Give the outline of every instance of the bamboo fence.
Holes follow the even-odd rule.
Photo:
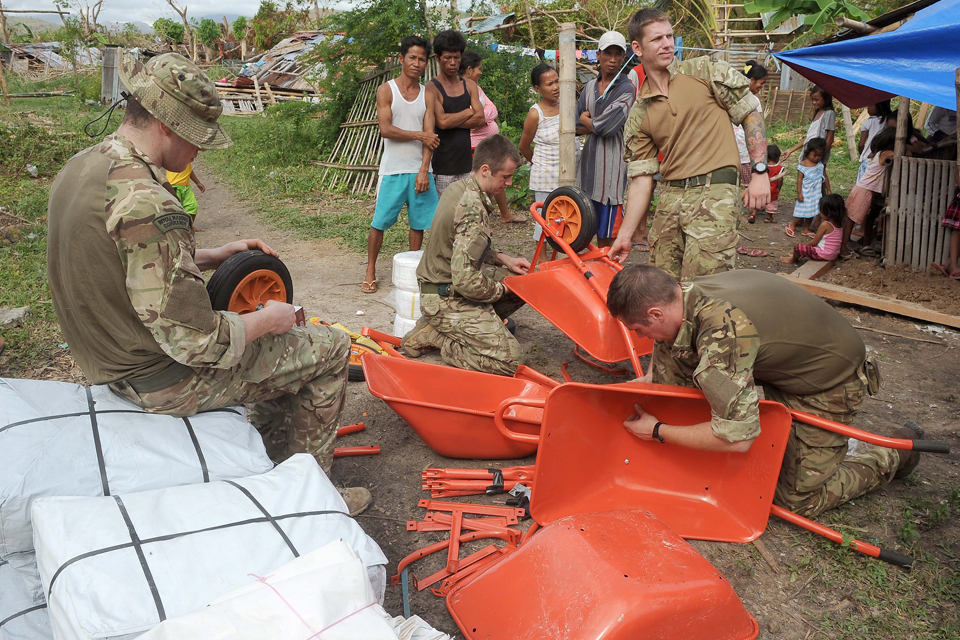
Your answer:
[[[384,69],[375,71],[362,80],[359,92],[345,122],[340,125],[340,134],[326,161],[318,162],[324,169],[320,182],[322,188],[329,191],[349,189],[350,193],[371,195],[376,191],[379,163],[383,149],[383,140],[380,135],[376,111],[376,91],[381,84],[394,76],[399,69],[399,62],[389,62]],[[435,76],[437,69],[435,59],[430,59],[422,82],[426,83]]]
[[[932,262],[945,262],[949,256],[950,237],[955,231],[942,227],[940,223],[956,188],[954,161],[904,157],[891,169],[900,172],[899,184],[891,180],[886,239],[885,264],[907,264],[916,269],[927,269]]]

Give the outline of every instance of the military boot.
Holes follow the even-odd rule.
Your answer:
[[[368,508],[372,501],[372,494],[366,488],[360,487],[352,487],[350,488],[338,488],[337,490],[346,504],[351,517],[359,514]]]
[[[437,349],[441,347],[443,343],[443,335],[437,330],[430,325],[426,318],[421,316],[418,320],[414,328],[404,335],[401,342],[400,351],[409,358],[417,358],[421,356],[423,352],[432,349]]]
[[[906,477],[918,466],[920,453],[912,450],[898,450],[899,462],[897,470],[894,477],[898,479]],[[920,426],[916,423],[908,420],[899,428],[892,433],[891,437],[902,439],[918,440],[924,438],[924,432]]]

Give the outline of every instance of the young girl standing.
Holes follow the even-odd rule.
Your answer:
[[[805,147],[803,157],[798,166],[797,185],[797,198],[792,219],[785,229],[786,234],[790,237],[795,237],[798,223],[801,227],[801,233],[806,236],[811,237],[815,235],[809,227],[813,218],[817,216],[819,211],[819,202],[823,195],[825,189],[828,194],[830,190],[829,182],[822,161],[826,146],[826,141],[822,138],[815,138],[809,141]]]
[[[559,187],[559,163],[560,129],[559,106],[560,89],[558,72],[546,63],[541,63],[531,71],[531,81],[534,88],[541,96],[541,100],[532,106],[526,117],[519,147],[521,154],[532,163],[528,187],[535,192],[535,201],[543,202],[549,193]],[[533,235],[538,240],[541,230],[538,224]]]
[[[819,200],[819,213],[822,221],[814,237],[806,244],[795,245],[792,256],[783,256],[780,261],[787,264],[794,264],[802,258],[824,261],[834,260],[840,252],[843,220],[845,212],[844,202],[841,196],[834,194],[828,194]]]
[[[832,96],[820,87],[815,86],[810,89],[811,103],[814,113],[806,135],[804,141],[785,151],[781,157],[784,162],[789,158],[791,154],[815,138],[824,138],[826,145],[822,160],[823,166],[827,166],[834,140],[834,135],[836,127],[836,116]]]

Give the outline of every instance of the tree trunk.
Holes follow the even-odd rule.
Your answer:
[[[7,31],[6,20],[6,16],[0,11],[0,38],[2,38],[1,42],[6,43],[10,43],[9,35]],[[2,2],[0,2],[0,10],[4,9],[3,8]]]
[[[11,103],[7,88],[4,71],[4,65],[2,59],[0,59],[0,89],[2,92],[6,106],[8,107],[12,106]]]
[[[211,64],[216,57],[214,48],[205,44],[203,46],[207,65],[208,64]]]
[[[246,36],[240,40],[241,54],[241,60],[246,60],[247,56],[247,41]]]

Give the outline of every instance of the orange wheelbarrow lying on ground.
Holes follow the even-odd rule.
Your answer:
[[[576,344],[575,355],[589,365],[614,373],[622,371],[590,362],[580,353],[580,349],[602,363],[614,363],[629,360],[637,376],[644,375],[638,357],[652,353],[652,341],[629,330],[610,314],[606,306],[606,294],[612,279],[623,267],[608,258],[606,249],[599,249],[589,242],[595,232],[592,204],[586,194],[574,187],[562,187],[549,195],[545,203],[534,203],[530,210],[534,220],[543,227],[544,232],[538,242],[532,262],[534,266],[528,275],[506,277],[504,285],[542,315]],[[536,265],[547,241],[558,251],[562,251],[567,257]]]

